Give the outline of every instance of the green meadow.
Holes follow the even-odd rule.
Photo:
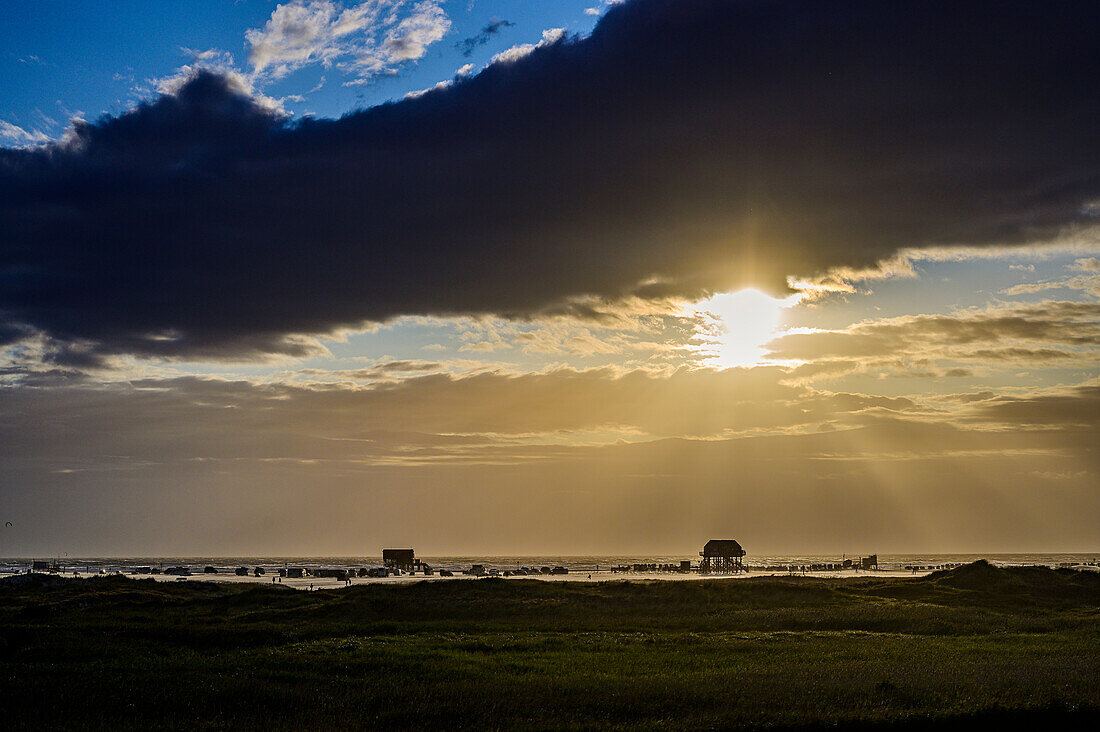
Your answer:
[[[0,695],[5,729],[548,729],[905,728],[969,728],[978,723],[1092,728],[1100,717],[1100,575],[1042,568],[999,569],[979,563],[917,579],[815,579],[788,577],[731,580],[580,583],[489,579],[365,585],[324,592],[299,592],[275,586],[161,582],[114,577],[83,580],[27,575],[0,581]]]

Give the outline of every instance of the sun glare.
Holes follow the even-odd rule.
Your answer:
[[[707,361],[724,368],[753,366],[761,362],[766,352],[763,346],[776,335],[783,309],[795,305],[799,299],[797,295],[782,299],[774,298],[752,288],[731,293],[721,293],[697,304],[697,311],[708,321],[701,334],[704,345],[702,350]]]

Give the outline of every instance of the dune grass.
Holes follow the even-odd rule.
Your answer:
[[[360,586],[337,591],[305,593],[270,587],[121,579],[0,581],[0,683],[6,728],[218,729],[393,728],[591,729],[832,727],[836,725],[969,727],[980,722],[1092,726],[1100,708],[1100,576],[1042,569],[999,569],[980,563],[919,579],[822,580],[795,578],[686,582],[549,583],[530,580],[484,580]]]

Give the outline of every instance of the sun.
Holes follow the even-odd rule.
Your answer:
[[[724,368],[753,366],[761,363],[766,352],[763,346],[776,335],[782,316],[782,310],[792,306],[798,302],[800,296],[796,295],[783,299],[775,298],[754,289],[746,289],[735,292],[718,294],[696,304],[697,314],[703,318],[704,324],[700,329],[699,340],[704,344],[700,350],[706,361]]]

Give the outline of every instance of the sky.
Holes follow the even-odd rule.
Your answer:
[[[1100,175],[1098,7],[1093,3],[782,0],[429,0],[245,2],[10,3],[0,37],[0,556],[378,555],[383,546],[413,546],[421,555],[692,554],[710,537],[736,538],[751,554],[1100,551]]]

